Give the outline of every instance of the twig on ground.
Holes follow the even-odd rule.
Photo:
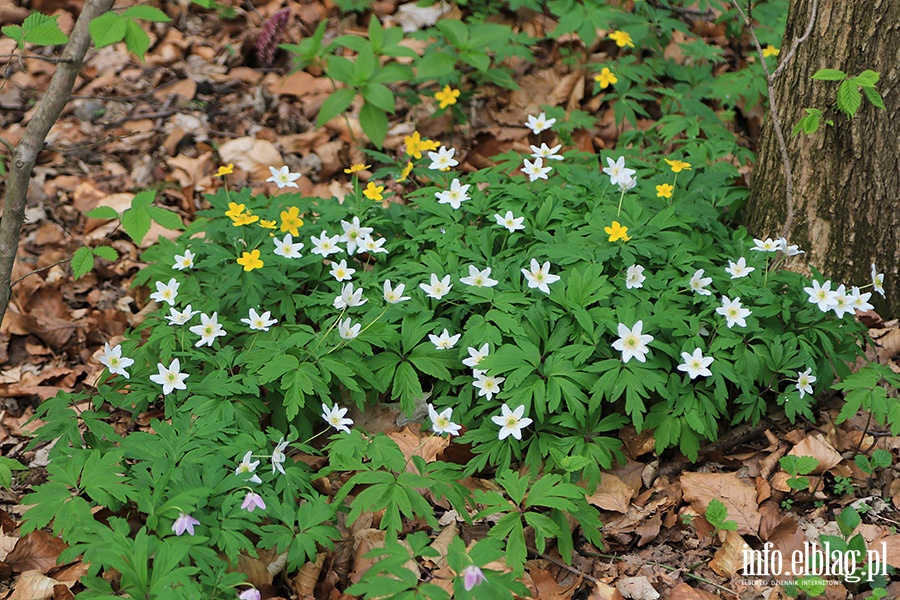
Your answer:
[[[597,584],[602,583],[597,579],[588,574],[565,563],[553,557],[539,552],[535,549],[530,547],[526,547],[528,551],[537,557],[548,561],[592,583]]]
[[[685,569],[693,568],[700,565],[693,565],[689,567],[675,567],[652,561],[644,561],[644,564],[659,567],[672,572],[680,571],[682,576],[687,577],[712,586],[721,591],[726,592],[740,598],[738,593],[730,589],[705,578],[694,574]],[[602,558],[613,560],[620,560],[621,557],[614,555],[589,552],[581,552],[583,556]]]
[[[50,269],[54,267],[71,261],[71,257],[60,260],[52,264],[42,267],[35,269],[13,281],[10,285],[11,289],[13,287],[23,280],[30,276]]]

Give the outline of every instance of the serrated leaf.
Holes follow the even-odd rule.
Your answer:
[[[158,22],[170,22],[171,20],[164,12],[157,8],[151,6],[142,5],[130,7],[123,12],[123,16],[149,21]]]
[[[336,91],[324,101],[319,110],[317,121],[317,125],[321,127],[335,117],[346,110],[349,107],[356,95],[356,91],[351,88],[345,88]]]
[[[89,247],[80,247],[73,255],[71,261],[71,265],[74,277],[77,279],[85,275],[93,268],[94,260],[94,255],[92,249]]]
[[[853,117],[856,113],[860,106],[862,101],[862,97],[857,85],[848,80],[841,83],[838,89],[837,96],[837,107],[849,117]]]
[[[126,31],[126,19],[121,14],[113,12],[108,12],[94,19],[90,24],[89,28],[92,40],[97,48],[101,48],[121,41],[124,39]]]
[[[847,76],[844,72],[834,69],[821,69],[811,77],[816,80],[829,81],[840,81],[846,78]]]
[[[15,25],[11,25],[9,26],[3,26],[0,30],[3,34],[15,40],[17,44],[20,49],[24,48],[24,32],[21,26]]]
[[[172,210],[154,206],[148,206],[146,209],[152,220],[164,228],[172,230],[179,230],[184,228],[184,225],[180,216]]]
[[[138,57],[142,62],[150,44],[150,37],[136,20],[130,18],[126,20],[126,29],[124,39],[127,49]]]
[[[879,81],[880,77],[880,73],[872,70],[865,70],[858,75],[853,79],[858,79],[863,80],[869,83],[873,86]]]
[[[145,190],[135,195],[132,200],[131,208],[138,208],[140,209],[149,207],[153,202],[155,198],[155,192],[152,190]]]
[[[723,503],[716,499],[712,499],[708,504],[706,510],[706,518],[709,523],[716,525],[722,523],[727,518],[728,514],[727,509]]]
[[[122,229],[138,244],[142,241],[149,231],[151,224],[151,218],[148,212],[142,208],[130,208],[123,212],[121,218]]]
[[[862,90],[866,97],[872,105],[876,107],[881,109],[885,109],[885,105],[882,97],[878,91],[873,87],[863,87]]]
[[[109,261],[113,261],[117,259],[119,255],[117,251],[110,246],[98,246],[92,249],[94,255]]]
[[[25,30],[24,39],[27,42],[44,46],[51,46],[64,44],[68,42],[68,37],[59,27],[56,21],[57,16],[53,16],[51,21],[44,22],[37,26]]]
[[[99,206],[84,214],[89,218],[102,219],[115,219],[119,218],[119,213],[111,207],[107,206]]]

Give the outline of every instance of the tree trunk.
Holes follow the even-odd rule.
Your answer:
[[[793,170],[793,217],[786,235],[791,244],[799,244],[806,252],[793,267],[807,271],[809,264],[837,283],[862,286],[870,281],[870,265],[874,262],[885,275],[886,301],[874,293],[871,301],[885,318],[900,316],[900,282],[898,278],[898,258],[900,254],[900,0],[820,0],[812,32],[775,82],[775,97]],[[780,236],[789,214],[784,164],[771,119],[764,126],[759,145],[759,159],[753,174],[750,198],[741,218],[755,238]],[[810,77],[821,68],[840,69],[852,77],[869,68],[882,74],[876,87],[883,96],[886,110],[875,109],[865,98],[855,118],[849,120],[834,107],[838,82],[813,81]],[[812,0],[792,0],[780,54],[783,60],[795,38],[801,37],[809,22]],[[835,126],[821,125],[816,134],[791,136],[791,129],[804,115],[804,107],[821,109]]]

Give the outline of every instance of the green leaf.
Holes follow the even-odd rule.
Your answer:
[[[356,67],[354,63],[345,58],[336,56],[330,56],[327,61],[325,71],[336,80],[351,85],[355,82],[355,71]]]
[[[132,207],[123,212],[121,218],[121,223],[123,228],[127,235],[139,245],[149,231],[151,224],[151,218],[146,209]]]
[[[417,78],[419,81],[432,80],[439,80],[448,77],[454,73],[456,62],[456,57],[446,53],[437,52],[426,54],[417,64]]]
[[[860,86],[865,87],[874,87],[880,79],[880,73],[870,70],[865,70],[855,77],[853,79],[856,81],[865,82],[863,83],[859,83]]]
[[[885,109],[885,105],[881,95],[874,87],[863,87],[862,90],[869,102],[877,108],[881,109]]]
[[[89,218],[102,219],[115,219],[119,218],[119,213],[111,207],[107,206],[99,206],[84,214]]]
[[[345,88],[336,91],[324,101],[319,110],[316,124],[320,127],[347,109],[351,104],[356,95],[356,91],[351,88]]]
[[[842,510],[837,519],[837,523],[844,537],[849,537],[853,532],[861,523],[861,518],[857,510],[848,506]]]
[[[140,5],[138,6],[131,6],[123,12],[123,16],[147,21],[160,22],[170,22],[171,20],[164,12],[157,8],[150,6]]]
[[[146,209],[151,219],[164,228],[171,230],[180,230],[184,228],[184,225],[180,216],[172,210],[154,206],[148,206]]]
[[[80,278],[89,272],[93,268],[94,260],[94,255],[92,249],[89,247],[82,247],[74,252],[71,263],[73,274],[76,279]]]
[[[150,40],[149,36],[140,25],[133,19],[126,19],[126,29],[124,39],[127,49],[138,57],[142,62],[150,44]]]
[[[366,102],[360,111],[360,123],[363,130],[369,138],[377,147],[381,148],[387,133],[389,123],[385,111],[367,102]]]
[[[848,80],[841,83],[838,89],[837,96],[837,107],[849,117],[854,117],[861,104],[861,94],[856,84]]]
[[[386,112],[394,113],[395,109],[395,99],[393,93],[385,85],[378,83],[370,83],[361,89],[365,101]]]
[[[93,254],[98,257],[102,258],[109,261],[113,261],[117,259],[119,255],[117,251],[110,246],[98,246],[93,249]]]
[[[8,26],[3,26],[0,30],[3,34],[13,39],[17,42],[19,48],[22,49],[24,48],[24,32],[21,26],[15,25]]]
[[[113,12],[108,12],[95,19],[91,22],[89,27],[90,33],[96,47],[101,48],[122,41],[126,33],[126,19],[121,14]]]
[[[22,29],[24,33],[24,41],[38,45],[49,46],[63,44],[67,42],[68,38],[60,29],[57,22],[57,16],[50,16],[44,15],[38,12],[32,12],[24,21],[22,25]]]
[[[816,80],[831,81],[840,81],[846,79],[847,75],[842,71],[834,69],[821,69],[811,77]]]
[[[377,64],[375,57],[370,44],[366,44],[358,53],[354,66],[354,74],[355,82],[360,86],[370,79],[374,72]]]

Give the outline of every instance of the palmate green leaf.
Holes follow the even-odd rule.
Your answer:
[[[90,34],[95,46],[101,48],[122,41],[125,37],[127,26],[127,19],[119,13],[115,12],[108,12],[92,20],[89,27]]]
[[[75,251],[71,260],[71,265],[74,277],[78,279],[90,272],[93,267],[94,261],[94,255],[92,249],[89,247],[81,247]]]

